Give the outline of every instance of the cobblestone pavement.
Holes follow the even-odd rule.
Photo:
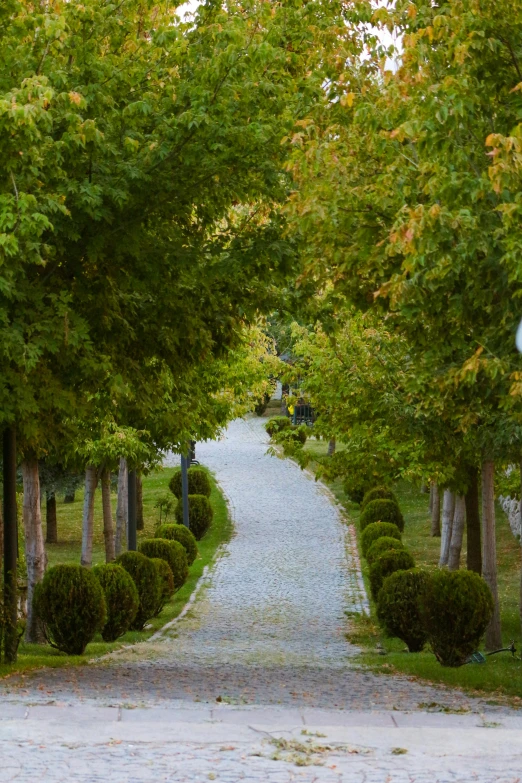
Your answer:
[[[186,615],[158,638],[126,650],[101,663],[68,669],[48,670],[6,679],[0,683],[0,783],[37,776],[45,780],[186,781],[273,781],[399,783],[403,781],[516,781],[521,764],[518,714],[455,691],[422,684],[408,678],[379,676],[358,667],[352,659],[357,650],[345,640],[349,615],[367,607],[353,531],[344,521],[327,490],[289,461],[269,456],[261,418],[234,422],[221,442],[197,445],[197,457],[215,473],[230,502],[237,532],[201,589],[199,598]],[[326,733],[332,749],[314,751],[308,744],[322,741],[301,732]],[[469,710],[466,716],[426,712],[426,704],[437,710]],[[91,711],[119,704],[118,719],[113,710]]]

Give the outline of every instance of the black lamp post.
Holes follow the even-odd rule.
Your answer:
[[[128,551],[136,551],[137,547],[137,489],[136,470],[130,470],[128,474]]]

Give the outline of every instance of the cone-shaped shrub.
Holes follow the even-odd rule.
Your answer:
[[[198,554],[198,550],[196,540],[192,532],[182,524],[163,524],[156,529],[155,537],[170,540],[178,541],[185,549],[189,566],[193,563]]]
[[[384,522],[375,522],[368,525],[361,534],[361,547],[363,556],[366,557],[369,549],[376,540],[382,537],[392,537],[401,540],[401,534],[397,526],[392,523]]]
[[[137,588],[139,597],[139,607],[131,626],[131,630],[142,630],[146,622],[153,617],[159,603],[162,586],[158,571],[153,562],[141,552],[129,551],[122,553],[115,562],[120,565],[130,574]]]
[[[405,550],[405,546],[401,541],[394,537],[384,536],[373,542],[367,553],[366,559],[369,565],[370,565],[382,555],[385,551],[396,550]]]
[[[378,521],[385,522],[389,522],[395,524],[401,532],[404,530],[404,520],[401,512],[396,502],[389,499],[376,499],[369,502],[361,513],[360,520],[360,524],[361,530],[364,530],[368,525]]]
[[[97,631],[101,631],[106,621],[106,605],[103,590],[96,576],[89,570],[79,565],[71,564],[64,564],[50,567],[45,574],[42,582],[36,586],[34,598],[34,608],[44,627],[46,636],[50,644],[69,655],[81,655]]]
[[[443,666],[456,667],[464,664],[469,656],[478,646],[493,613],[493,601],[490,589],[482,578],[474,572],[465,570],[452,572],[441,570],[431,574],[419,598],[420,614],[434,654]]]
[[[291,426],[291,418],[284,416],[271,417],[265,425],[265,429],[268,435],[271,437],[276,433],[281,431]]]
[[[384,579],[396,571],[403,570],[407,570],[416,566],[413,558],[409,551],[405,550],[390,550],[385,552],[370,565],[370,582],[371,592],[374,599],[376,601]]]
[[[131,576],[122,566],[115,563],[109,563],[96,566],[91,570],[99,581],[104,593],[107,610],[107,620],[101,632],[102,638],[107,642],[113,642],[129,630],[138,610],[139,604],[139,597],[137,588]]]
[[[188,574],[188,563],[186,553],[184,547],[177,541],[157,538],[141,540],[138,551],[150,558],[160,558],[166,561],[172,571],[175,589],[179,589],[184,583]]]
[[[370,502],[377,499],[389,499],[394,501],[398,504],[397,498],[394,494],[389,488],[383,486],[379,486],[373,488],[366,492],[363,498],[361,505],[361,509],[364,509],[368,504]]]
[[[420,615],[419,602],[419,596],[426,586],[429,576],[428,572],[419,569],[397,571],[385,578],[378,595],[377,610],[378,617],[386,633],[390,636],[394,636],[405,642],[410,652],[418,652],[422,650],[427,640],[427,634]]]
[[[161,590],[159,599],[154,616],[158,615],[175,591],[173,574],[169,565],[164,559],[152,557],[154,558],[150,558],[156,567],[161,581]]]
[[[211,484],[207,472],[202,468],[192,467],[187,470],[188,480],[188,489],[189,495],[204,495],[209,498],[211,494]],[[173,475],[169,483],[169,488],[179,500],[182,496],[182,479],[181,470],[177,470]]]
[[[188,496],[189,506],[189,521],[190,529],[196,539],[199,540],[203,537],[211,525],[213,517],[213,510],[208,497],[196,494]],[[175,510],[175,516],[178,523],[182,525],[183,519],[183,506],[180,500]]]

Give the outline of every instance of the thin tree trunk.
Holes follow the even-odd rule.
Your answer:
[[[3,516],[2,505],[0,502],[0,565],[3,559],[4,545],[4,523]],[[0,614],[2,610],[0,606]],[[0,617],[1,618],[1,613]]]
[[[431,515],[433,508],[433,500],[434,488],[435,484],[432,482],[430,482],[429,504],[429,511]]]
[[[448,562],[448,567],[450,571],[459,570],[463,536],[465,526],[466,516],[465,499],[464,495],[457,494],[455,500],[455,506],[450,544]]]
[[[115,552],[117,558],[122,551],[126,543],[126,538],[128,511],[128,474],[127,463],[125,459],[121,457],[119,468],[116,520],[116,529]]]
[[[111,504],[111,478],[110,471],[106,468],[102,471],[101,478],[103,518],[103,525],[106,563],[109,563],[115,560],[115,550],[114,529]]]
[[[82,539],[81,565],[90,568],[92,564],[93,530],[94,530],[94,508],[95,492],[97,484],[97,469],[93,466],[86,467],[85,484],[85,490],[83,510]]]
[[[482,574],[492,593],[494,604],[494,610],[492,618],[486,630],[485,640],[486,650],[492,650],[502,647],[501,624],[497,580],[495,521],[494,488],[494,463],[490,460],[485,460],[482,465],[482,514],[483,538]]]
[[[137,473],[136,477],[137,517],[137,530],[143,530],[144,528],[143,499],[143,488],[142,477],[140,473]]]
[[[439,566],[444,566],[448,564],[449,551],[455,504],[455,493],[450,490],[446,489],[443,496],[442,525],[441,545],[440,554]]]
[[[56,496],[54,491],[46,491],[46,543],[51,544],[58,543],[57,528],[57,511]]]
[[[520,529],[521,533],[520,542],[522,546],[522,461],[519,466],[520,468],[521,492],[521,497],[519,506],[520,522]],[[520,592],[519,611],[521,626],[522,630],[522,568],[521,566],[520,583]]]
[[[43,634],[36,615],[33,611],[33,597],[36,584],[42,581],[44,575],[46,562],[42,527],[38,459],[25,459],[22,464],[23,490],[23,519],[25,535],[25,551],[27,567],[27,621],[25,634],[27,642],[36,643],[43,641]]]
[[[431,537],[441,537],[440,514],[440,494],[438,485],[433,482],[431,489]]]
[[[479,491],[478,468],[473,466],[469,470],[469,478],[468,489],[465,497],[466,507],[466,525],[467,547],[467,568],[479,574],[483,573],[482,572],[481,531],[479,504]]]
[[[332,456],[335,454],[336,448],[336,438],[334,437],[329,440],[328,447],[328,456]]]

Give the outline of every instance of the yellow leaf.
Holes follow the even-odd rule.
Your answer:
[[[69,93],[69,98],[71,102],[77,105],[80,105],[82,99],[80,94],[76,92],[72,91],[70,92]]]

